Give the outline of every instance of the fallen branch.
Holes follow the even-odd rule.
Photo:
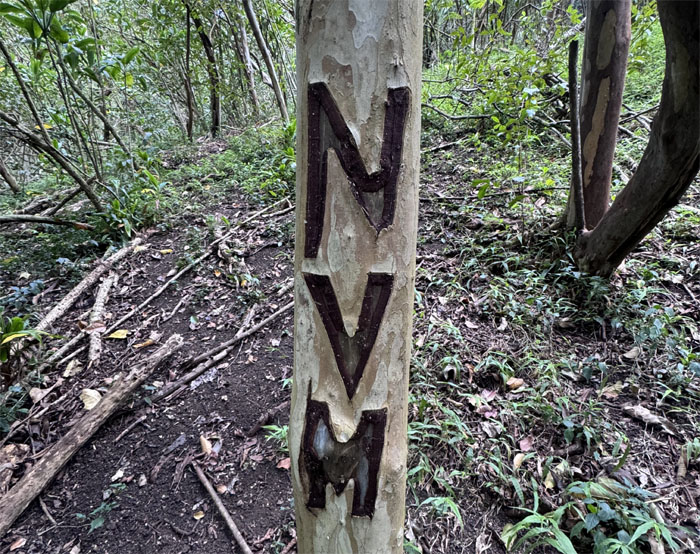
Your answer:
[[[286,197],[253,214],[244,220],[235,224],[233,229],[221,237],[210,244],[207,251],[177,273],[169,280],[165,283],[152,295],[146,299],[140,304],[128,312],[105,331],[106,335],[116,330],[124,323],[140,310],[148,305],[159,296],[182,276],[214,253],[214,246],[227,239],[234,233],[236,228],[244,225],[262,215],[274,207],[285,201],[289,201]],[[58,350],[47,360],[46,365],[64,363],[78,355],[84,351],[85,347],[74,349],[73,348],[85,335],[83,332],[74,337],[65,345]],[[61,359],[62,355],[72,350],[70,354]]]
[[[0,498],[0,537],[4,536],[15,521],[27,507],[44,489],[54,478],[63,467],[94,434],[164,361],[180,349],[184,341],[180,335],[173,335],[156,352],[133,367],[126,377],[115,382],[95,407],[80,418],[60,440],[53,445],[49,449],[9,492]]]
[[[11,223],[30,223],[47,224],[65,226],[71,226],[77,229],[94,230],[94,226],[84,223],[51,217],[23,214],[12,214],[10,215],[0,215],[0,225],[5,225]]]
[[[185,361],[181,366],[185,368],[195,366],[194,368],[179,379],[165,386],[149,398],[149,402],[155,402],[173,394],[183,387],[191,382],[226,357],[232,347],[244,339],[250,336],[281,315],[293,307],[294,303],[291,302],[282,308],[274,313],[270,316],[248,330],[244,330],[247,325],[248,318],[233,338],[201,354],[193,359]]]
[[[139,237],[126,246],[102,262],[64,297],[36,326],[38,330],[46,331],[60,317],[71,307],[84,291],[96,283],[101,276],[129,254],[143,241]]]
[[[251,328],[244,332],[239,332],[231,339],[201,354],[196,357],[185,362],[185,367],[191,367],[202,363],[211,357],[232,346],[244,339],[252,335],[272,321],[295,306],[293,301],[278,310],[274,313]]]
[[[116,279],[116,273],[110,273],[100,286],[98,290],[89,321],[89,329],[101,324],[106,302],[111,288]],[[102,349],[102,332],[93,328],[90,332],[88,362],[87,367],[88,369],[99,362]]]
[[[197,463],[193,461],[191,465],[200,481],[210,496],[234,537],[238,545],[244,554],[252,554],[252,551],[243,537],[228,511],[206,476]]]

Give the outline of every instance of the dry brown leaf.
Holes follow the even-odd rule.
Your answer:
[[[530,435],[519,441],[519,445],[520,449],[524,452],[527,452],[531,450],[534,442],[534,438]]]
[[[643,406],[639,405],[635,406],[623,406],[623,412],[629,416],[640,420],[648,424],[660,426],[664,431],[671,435],[677,435],[677,431],[673,423],[671,423],[668,419],[655,415]]]
[[[205,515],[205,514],[201,509],[193,514],[193,518],[196,520],[198,520],[202,519]]]
[[[33,402],[35,404],[39,403],[46,395],[52,389],[43,389],[35,387],[32,387],[29,392],[29,395]]]
[[[291,466],[291,459],[289,458],[285,458],[281,460],[280,461],[276,467],[279,469],[284,469],[289,470]]]
[[[151,339],[147,339],[147,340],[141,343],[134,345],[134,349],[138,349],[146,347],[153,345],[155,341]]]
[[[509,390],[513,391],[517,389],[518,389],[524,385],[524,380],[520,378],[512,377],[510,377],[507,382],[506,384],[509,389]]]
[[[212,444],[209,440],[209,439],[202,435],[201,437],[200,435],[200,442],[201,448],[203,453],[208,456],[212,453]]]
[[[515,455],[513,462],[513,469],[517,471],[521,466],[524,460],[526,455],[523,453],[519,453]]]
[[[641,349],[637,346],[636,346],[631,349],[623,354],[623,358],[624,357],[631,360],[637,359],[640,355],[641,353]]]
[[[223,494],[227,492],[228,490],[226,485],[222,484],[218,484],[215,488],[216,490],[219,494]]]
[[[27,542],[26,538],[19,538],[14,541],[10,544],[9,551],[13,551],[23,547],[26,543]]]
[[[62,374],[64,378],[68,378],[74,376],[78,374],[83,370],[83,366],[81,362],[76,358],[75,358],[69,362],[66,368]]]
[[[601,392],[602,396],[608,399],[613,399],[617,398],[624,388],[622,381],[617,381],[615,384],[611,384],[604,387]]]

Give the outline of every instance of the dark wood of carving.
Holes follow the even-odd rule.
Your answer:
[[[350,479],[354,479],[354,485],[352,515],[372,518],[377,495],[380,462],[384,446],[385,431],[387,415],[386,409],[363,411],[359,424],[352,438],[345,443],[337,442],[331,428],[328,404],[308,399],[299,466],[305,471],[309,486],[309,495],[307,505],[309,509],[325,509],[325,492],[326,484],[331,483],[337,496],[342,493]],[[323,420],[333,440],[333,452],[322,459],[316,452],[313,444],[318,425]],[[368,460],[368,476],[364,502],[361,501],[361,487],[357,479],[357,468],[362,457]],[[371,424],[371,434],[366,433]]]
[[[353,397],[363,374],[378,333],[392,290],[393,278],[392,274],[369,273],[356,332],[353,337],[349,336],[345,328],[340,308],[329,276],[304,273],[304,278],[320,315],[334,354],[337,366],[349,398]]]
[[[405,87],[388,89],[385,114],[382,148],[380,158],[380,169],[373,173],[368,173],[354,138],[334,99],[325,83],[310,83],[308,87],[308,159],[305,244],[305,258],[316,258],[322,237],[326,199],[328,152],[330,148],[334,149],[351,184],[351,190],[367,219],[377,232],[387,227],[393,222],[396,202],[396,186],[401,163],[405,122],[410,104],[409,89]],[[369,195],[383,193],[381,213],[376,213]]]

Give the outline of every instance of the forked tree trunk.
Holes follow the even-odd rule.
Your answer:
[[[586,224],[591,228],[595,227],[609,207],[612,170],[625,78],[631,31],[631,0],[591,0],[587,3],[582,78],[582,92],[580,109],[582,172]],[[574,226],[574,203],[570,201],[569,226]]]
[[[595,229],[580,236],[575,254],[579,266],[586,271],[602,275],[609,275],[656,224],[677,204],[697,173],[700,165],[700,3],[669,0],[659,0],[658,6],[666,49],[666,68],[659,111],[653,122],[649,142],[636,172]]]
[[[299,0],[297,13],[298,153],[295,270],[295,367],[289,435],[299,551],[306,554],[361,553],[402,553],[407,447],[407,404],[415,262],[418,196],[422,22],[422,0],[376,0],[372,3],[349,0]]]
[[[251,0],[243,0],[243,7],[266,66],[282,118],[287,125],[289,121],[288,111],[277,73],[275,69],[273,60],[264,38],[252,5]]]
[[[4,162],[2,158],[0,158],[0,176],[8,185],[12,191],[16,194],[21,193],[21,190],[14,177],[14,176],[7,167]]]

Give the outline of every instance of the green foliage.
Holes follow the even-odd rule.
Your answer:
[[[43,332],[33,328],[27,322],[28,316],[20,317],[9,317],[4,315],[4,309],[0,306],[0,375],[5,386],[11,384],[18,375],[23,366],[23,358],[25,353],[29,351],[31,344],[31,339],[41,341]]]

